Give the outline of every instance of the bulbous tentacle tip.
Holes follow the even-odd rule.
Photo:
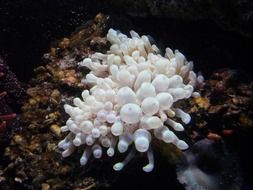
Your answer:
[[[72,148],[71,148],[64,150],[62,153],[62,157],[64,157],[65,158],[70,156],[74,151],[74,149]]]
[[[151,135],[150,132],[144,129],[139,129],[135,131],[134,136],[134,142],[136,150],[138,150],[140,152],[144,152],[148,151],[151,139]]]
[[[85,158],[81,158],[80,161],[80,165],[84,166],[85,165],[86,165],[88,160]]]
[[[110,157],[114,156],[115,152],[113,148],[109,148],[107,151],[107,155]]]
[[[154,167],[154,164],[148,164],[142,168],[144,172],[148,172],[147,173],[152,171]]]
[[[124,168],[124,164],[121,162],[116,163],[113,167],[113,168],[115,171],[119,171],[123,169]]]
[[[123,153],[127,151],[129,146],[129,144],[125,141],[121,140],[118,144],[118,151],[121,153]]]
[[[152,148],[149,148],[147,154],[148,160],[148,164],[142,168],[144,172],[151,172],[153,170],[154,166],[154,156]]]
[[[189,148],[189,145],[185,142],[183,140],[179,140],[176,145],[180,150],[185,150]]]
[[[98,159],[102,157],[102,147],[99,145],[95,144],[94,146],[93,144],[92,151],[94,158]]]

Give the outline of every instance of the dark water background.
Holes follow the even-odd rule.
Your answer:
[[[252,61],[253,38],[242,35],[237,31],[224,30],[213,21],[209,19],[203,20],[193,20],[152,17],[151,16],[141,17],[129,16],[129,14],[118,8],[114,8],[110,1],[104,1],[98,0],[92,1],[88,0],[56,0],[52,1],[48,0],[14,0],[10,1],[6,0],[0,0],[0,51],[8,55],[8,61],[11,67],[21,80],[26,81],[31,77],[33,68],[41,64],[41,58],[44,53],[48,51],[50,44],[56,40],[68,35],[88,20],[93,18],[99,11],[111,15],[112,22],[115,28],[120,29],[127,32],[129,29],[133,29],[143,34],[150,34],[161,47],[170,47],[173,49],[179,49],[186,56],[188,60],[193,60],[197,69],[203,71],[206,75],[218,68],[228,67],[247,70],[250,73],[252,73],[251,67]]]

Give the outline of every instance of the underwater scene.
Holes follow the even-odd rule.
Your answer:
[[[172,0],[25,0],[0,0],[0,190],[127,190],[131,189],[206,190],[253,190],[253,158],[252,154],[253,124],[253,73],[252,69],[253,41],[253,2],[249,0],[234,0],[228,1],[208,0],[178,1]]]

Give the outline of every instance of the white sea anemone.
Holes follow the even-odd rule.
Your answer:
[[[174,107],[176,101],[190,98],[193,94],[194,88],[197,84],[203,82],[203,76],[198,76],[192,71],[193,63],[186,60],[183,54],[178,51],[173,52],[170,48],[166,49],[165,57],[161,55],[156,45],[151,44],[147,36],[140,36],[134,31],[130,32],[131,38],[115,30],[110,29],[106,37],[111,44],[110,50],[105,54],[98,52],[83,60],[79,65],[90,69],[90,73],[86,75],[84,81],[90,88],[90,90],[84,90],[82,94],[82,100],[79,98],[74,98],[73,102],[74,106],[66,104],[64,108],[66,112],[70,117],[67,121],[65,126],[61,128],[63,132],[70,131],[66,138],[59,142],[58,146],[63,149],[62,156],[66,157],[71,155],[77,147],[85,147],[83,154],[80,160],[80,165],[85,165],[91,155],[98,159],[102,157],[103,149],[107,149],[106,153],[110,157],[115,154],[115,146],[120,153],[127,152],[129,147],[131,149],[125,159],[121,162],[116,163],[113,167],[116,171],[121,170],[134,156],[136,152],[147,153],[149,164],[143,167],[144,172],[152,171],[154,164],[154,158],[151,143],[153,137],[157,138],[167,143],[172,143],[178,148],[182,150],[187,149],[188,145],[182,140],[178,139],[174,131],[184,131],[183,125],[175,121],[174,117],[180,118],[184,124],[188,124],[191,120],[190,115],[181,109]]]

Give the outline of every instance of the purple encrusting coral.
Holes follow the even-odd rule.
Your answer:
[[[17,119],[17,115],[13,110],[11,105],[18,105],[17,103],[21,102],[22,97],[24,94],[24,90],[21,85],[16,76],[10,69],[4,59],[0,57],[0,143],[1,147],[0,148],[4,147],[5,145],[8,141],[9,134],[13,129],[16,130],[20,128],[20,127],[19,123]]]
[[[0,77],[1,81],[0,86],[1,91],[5,91],[8,93],[8,97],[9,103],[12,103],[12,101],[16,103],[16,101],[19,102],[24,94],[24,90],[21,85],[20,81],[18,80],[16,76],[10,69],[5,60],[1,57],[0,58]]]

